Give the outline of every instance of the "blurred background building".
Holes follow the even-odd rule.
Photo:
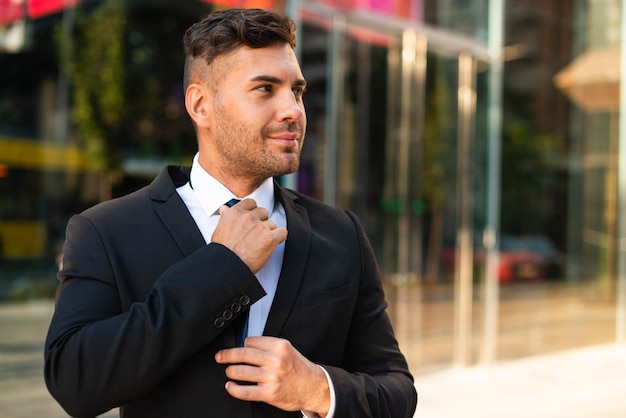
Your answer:
[[[262,7],[285,11],[299,23],[298,54],[309,85],[305,98],[308,117],[308,132],[299,173],[279,179],[283,184],[358,213],[377,253],[397,334],[415,372],[479,364],[626,340],[626,131],[626,111],[620,81],[624,66],[621,51],[626,25],[622,0],[189,0],[0,0],[0,301],[53,297],[65,226],[71,215],[98,202],[130,192],[148,183],[165,163],[190,163],[196,147],[194,132],[183,105],[181,36],[186,28],[216,7]]]

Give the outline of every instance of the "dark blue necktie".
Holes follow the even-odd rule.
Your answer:
[[[233,326],[235,331],[236,343],[236,347],[243,347],[245,338],[246,338],[248,329],[248,325],[249,309],[246,309],[242,314],[233,321]],[[234,198],[225,203],[226,206],[231,207],[238,203],[241,200]]]
[[[240,202],[240,199],[234,198],[225,203],[226,206],[231,207]]]

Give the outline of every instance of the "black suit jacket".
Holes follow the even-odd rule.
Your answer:
[[[50,326],[45,349],[45,377],[50,392],[71,415],[79,417],[95,416],[120,405],[122,417],[158,418],[229,417],[297,417],[300,412],[284,412],[265,404],[235,400],[225,392],[225,366],[215,363],[215,352],[236,343],[231,321],[238,316],[232,306],[249,298],[252,304],[265,294],[252,272],[234,253],[217,243],[206,244],[193,219],[175,188],[188,181],[189,168],[168,167],[147,187],[129,195],[96,206],[72,218],[68,225],[55,313]],[[399,350],[388,317],[378,270],[371,247],[354,215],[276,186],[276,194],[286,210],[288,230],[283,266],[264,334],[288,339],[305,357],[325,367],[333,380],[337,402],[336,417],[412,417],[418,398],[405,359]]]

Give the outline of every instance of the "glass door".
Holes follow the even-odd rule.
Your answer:
[[[473,281],[475,265],[473,230],[481,221],[477,183],[477,165],[484,157],[484,144],[478,144],[476,132],[482,126],[477,121],[477,91],[486,54],[482,47],[467,39],[408,22],[364,14],[324,14],[317,10],[304,10],[303,72],[310,86],[305,103],[309,120],[307,138],[298,183],[305,191],[334,205],[354,211],[363,223],[377,255],[387,293],[390,313],[399,341],[413,369],[472,362],[475,323],[472,302],[475,292]]]

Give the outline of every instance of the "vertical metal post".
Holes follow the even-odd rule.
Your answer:
[[[410,179],[411,130],[413,90],[409,87],[413,84],[415,70],[417,37],[413,30],[408,29],[403,32],[401,50],[401,72],[400,111],[398,146],[396,156],[396,195],[401,203],[397,219],[397,284],[400,289],[396,309],[397,326],[400,341],[405,343],[409,341],[410,306],[409,291],[411,264],[410,203],[410,192],[409,183]]]
[[[391,272],[396,271],[395,260],[395,249],[397,244],[395,215],[390,206],[391,202],[396,198],[396,184],[395,155],[397,151],[396,129],[399,111],[398,99],[400,88],[399,72],[402,46],[400,42],[392,42],[387,51],[387,84],[386,95],[387,103],[385,115],[386,127],[384,148],[385,162],[384,166],[385,170],[383,188],[383,202],[387,202],[384,211],[385,220],[382,261],[384,270]],[[395,298],[396,289],[394,285],[393,289]]]
[[[410,258],[410,206],[409,201],[411,197],[409,183],[413,180],[410,175],[411,137],[411,122],[414,116],[412,110],[413,92],[412,87],[415,75],[417,36],[413,30],[408,29],[403,32],[402,40],[401,83],[400,101],[401,99],[399,142],[396,165],[398,173],[397,182],[397,195],[402,203],[399,216],[398,235],[399,244],[398,249],[398,272],[403,275],[408,275],[411,269]]]
[[[301,59],[302,42],[301,38],[302,34],[301,26],[302,22],[301,16],[301,12],[302,0],[287,0],[286,9],[286,13],[296,24],[296,39],[297,41],[295,50],[297,59]]]
[[[379,138],[375,138],[370,134],[371,106],[371,93],[370,85],[372,65],[371,45],[361,41],[357,46],[357,60],[358,64],[356,68],[357,102],[357,107],[356,136],[359,145],[354,146],[354,161],[358,162],[354,167],[353,175],[356,180],[355,185],[357,188],[353,205],[355,212],[364,214],[367,214],[367,202],[368,196],[366,192],[369,184],[369,173],[371,169],[368,163],[373,141],[379,140]],[[368,219],[364,218],[361,220],[367,223]]]
[[[342,131],[340,123],[343,115],[343,106],[341,101],[343,97],[345,68],[344,67],[344,40],[346,29],[346,19],[344,14],[336,13],[333,18],[331,32],[327,46],[328,56],[327,79],[327,116],[325,146],[325,168],[323,201],[331,205],[335,205],[337,196],[337,178],[338,142]]]
[[[616,341],[619,343],[626,343],[626,80],[624,80],[624,71],[626,68],[626,4],[622,1],[621,10],[621,49],[620,74],[622,74],[622,79],[620,85],[619,125],[618,166],[618,235],[617,278],[616,323]]]
[[[473,285],[472,281],[473,271],[473,238],[471,208],[471,184],[472,180],[471,163],[471,151],[472,123],[474,119],[476,98],[475,87],[475,61],[469,53],[463,53],[459,56],[458,65],[458,120],[457,177],[457,188],[458,220],[456,258],[455,267],[455,296],[454,301],[455,315],[454,362],[456,366],[465,367],[471,365],[471,348]]]
[[[302,34],[301,26],[302,22],[301,17],[301,0],[288,0],[286,6],[286,14],[292,18],[296,24],[296,39],[297,39],[295,51],[296,56],[301,66]],[[297,172],[282,176],[281,183],[283,186],[296,191],[298,187]]]
[[[424,258],[423,239],[424,234],[422,205],[423,199],[424,163],[426,103],[426,89],[428,50],[428,40],[426,35],[415,33],[414,50],[415,48],[412,81],[411,86],[402,86],[402,91],[411,96],[413,100],[409,103],[411,111],[409,171],[407,180],[409,184],[409,198],[407,209],[410,215],[410,228],[409,243],[410,247],[409,272],[409,287],[406,292],[407,296],[409,340],[410,343],[416,343],[411,348],[413,359],[421,363],[422,352],[420,342],[423,321],[422,308],[422,291]]]
[[[497,348],[499,287],[497,274],[499,237],[500,183],[501,165],[502,97],[503,63],[504,13],[505,0],[492,0],[489,7],[488,40],[488,47],[491,61],[489,70],[488,117],[488,142],[487,195],[486,222],[483,239],[486,254],[485,258],[484,326],[481,361],[486,364],[492,364],[497,358]]]

